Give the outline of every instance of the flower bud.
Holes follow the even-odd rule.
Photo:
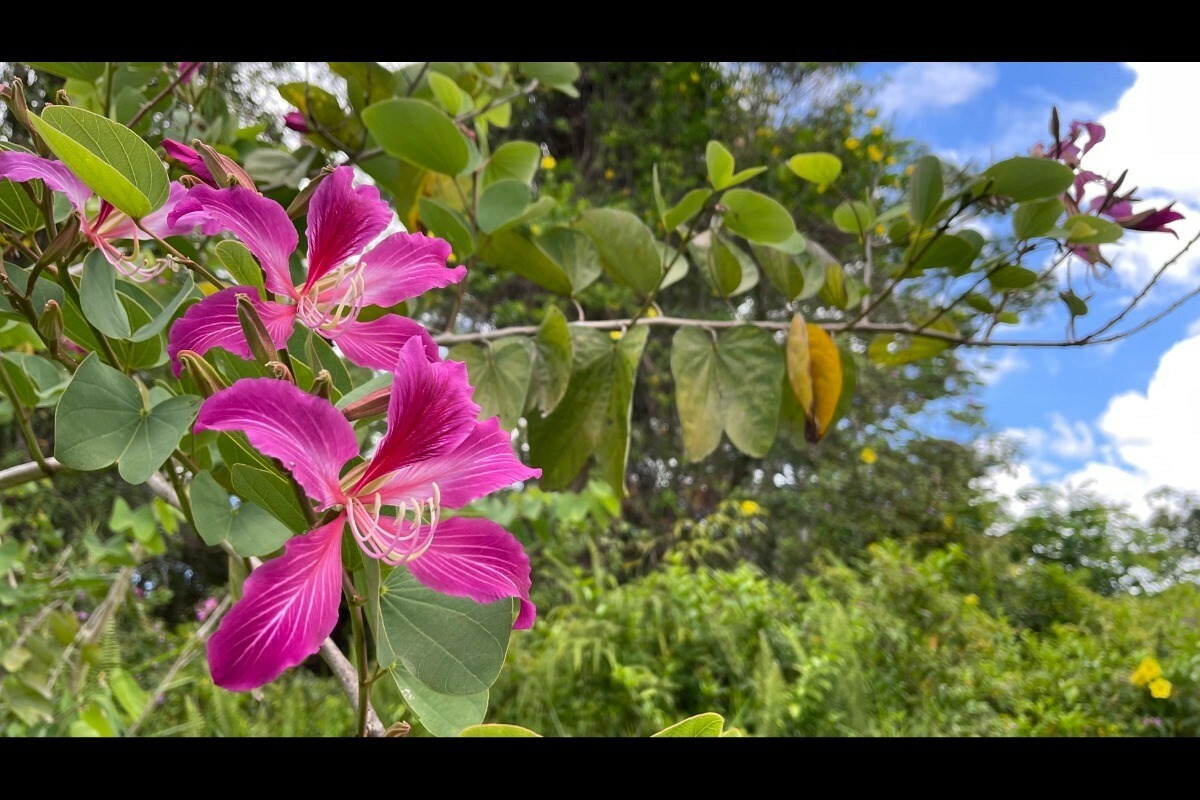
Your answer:
[[[73,252],[79,238],[80,227],[78,215],[70,215],[62,224],[57,236],[46,248],[39,259],[39,263],[44,264],[59,263]]]
[[[309,181],[293,200],[287,209],[288,218],[296,219],[305,214],[312,196],[316,189],[327,176],[332,173],[333,168],[327,166],[315,177]]]
[[[357,420],[380,416],[386,413],[390,399],[391,387],[386,387],[370,393],[343,408],[342,412],[346,419],[352,422]]]
[[[194,383],[199,393],[206,398],[225,388],[230,386],[209,363],[193,350],[182,350],[178,356],[182,369]]]
[[[47,301],[43,310],[37,321],[38,330],[55,348],[64,331],[64,323],[62,311],[59,305],[54,299]]]
[[[233,160],[217,151],[197,138],[193,143],[193,147],[200,156],[219,189],[239,185],[256,192],[257,188],[253,180],[245,170]]]
[[[293,111],[284,115],[284,123],[285,127],[302,134],[310,132],[307,120],[303,113],[299,111]]]
[[[60,89],[56,92],[55,99],[55,104],[66,106],[71,106],[72,102],[70,96],[65,89]]]
[[[259,363],[266,365],[279,361],[279,354],[272,339],[255,307],[251,296],[247,294],[238,294],[236,302],[236,312],[248,345],[251,352]]]
[[[14,79],[9,88],[7,104],[16,121],[23,127],[31,131],[35,130],[29,119],[29,113],[23,83],[20,79]]]
[[[272,372],[273,377],[279,380],[283,380],[295,384],[295,379],[290,369],[281,361],[268,361],[266,365]]]

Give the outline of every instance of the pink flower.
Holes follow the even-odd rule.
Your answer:
[[[179,62],[179,80],[181,84],[190,84],[195,74],[205,62]]]
[[[237,294],[249,294],[277,347],[284,347],[297,320],[337,345],[351,362],[368,368],[390,370],[395,366],[400,349],[409,338],[418,338],[431,358],[437,358],[438,349],[422,325],[393,313],[368,322],[359,321],[360,310],[369,305],[388,307],[427,291],[456,283],[465,277],[466,267],[447,268],[450,247],[445,241],[420,234],[394,233],[364,252],[364,248],[384,231],[391,219],[391,211],[374,186],[352,186],[353,169],[343,166],[333,171],[313,193],[307,213],[307,276],[299,287],[292,284],[289,261],[299,238],[283,206],[242,187],[215,189],[202,185],[195,186],[173,211],[172,220],[202,211],[206,224],[234,233],[260,261],[265,273],[265,288],[281,297],[282,302],[260,300],[256,288],[238,285],[216,293],[193,306],[172,326],[168,350],[177,376],[180,370],[177,354],[186,349],[202,354],[217,345],[242,358],[251,358],[237,315]]]
[[[51,190],[64,194],[74,208],[81,230],[90,241],[120,273],[141,283],[156,276],[170,263],[167,258],[148,264],[142,262],[138,241],[152,238],[150,234],[139,229],[131,218],[105,200],[101,200],[96,215],[89,217],[85,209],[93,194],[91,189],[60,162],[17,151],[0,152],[0,177],[17,182],[40,180]],[[203,219],[197,215],[175,214],[176,207],[185,197],[187,190],[177,182],[171,182],[167,202],[141,220],[142,226],[160,237],[186,234],[192,231]],[[114,245],[114,241],[134,240],[133,254],[128,255]]]
[[[192,173],[213,188],[222,188],[210,170],[203,157],[196,149],[175,140],[163,139],[161,145],[169,157],[179,162]],[[235,180],[238,185],[257,192],[253,179],[244,169],[232,159],[210,148],[206,149],[224,172]]]
[[[320,510],[336,510],[335,519],[286,543],[285,553],[254,571],[245,583],[243,596],[224,618],[206,649],[214,682],[230,690],[248,690],[264,684],[316,652],[337,623],[342,579],[341,541],[347,527],[365,555],[409,571],[420,582],[433,590],[486,603],[509,597],[521,599],[514,628],[530,628],[537,612],[529,597],[529,561],[517,539],[489,520],[464,518],[441,519],[442,508],[457,508],[518,481],[541,476],[518,461],[496,417],[481,423],[463,364],[430,360],[416,337],[400,349],[387,415],[388,430],[370,459],[356,463],[359,445],[351,424],[325,399],[305,393],[290,383],[269,379],[242,379],[204,401],[194,430],[241,431],[261,453],[280,460]],[[396,517],[382,514],[383,507],[397,507]]]
[[[195,613],[196,618],[199,622],[203,622],[208,618],[218,605],[218,602],[215,597],[208,597],[200,604],[196,606]]]
[[[310,129],[304,114],[298,111],[293,111],[286,114],[283,119],[286,127],[294,131],[301,133],[308,133]]]

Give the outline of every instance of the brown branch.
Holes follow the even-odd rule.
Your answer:
[[[165,88],[141,106],[135,115],[126,125],[126,127],[133,128],[147,113],[186,79],[192,75],[194,71],[185,72],[181,71]]]
[[[65,469],[56,459],[51,457],[44,460],[45,469],[35,461],[23,463],[0,471],[0,491],[47,477]]]

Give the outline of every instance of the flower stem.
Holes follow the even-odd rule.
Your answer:
[[[368,659],[367,646],[363,617],[362,606],[352,602],[352,597],[350,604],[352,632],[355,650],[355,656],[358,678],[357,736],[364,739],[367,735],[367,729],[370,688],[367,659]]]

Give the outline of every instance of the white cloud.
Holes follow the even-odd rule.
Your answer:
[[[1096,449],[1095,439],[1089,426],[1082,421],[1070,422],[1060,413],[1055,412],[1051,416],[1052,437],[1049,443],[1049,447],[1052,452],[1064,459],[1087,459],[1095,455]]]
[[[957,62],[908,62],[892,73],[890,83],[878,94],[877,103],[884,113],[902,116],[914,116],[932,109],[948,108],[965,102],[996,83],[997,75],[994,65],[987,63]]]
[[[1029,365],[1028,361],[1014,349],[1000,348],[1004,351],[997,354],[997,348],[971,351],[961,357],[985,385],[992,385],[998,382],[1009,374],[1026,369]]]

